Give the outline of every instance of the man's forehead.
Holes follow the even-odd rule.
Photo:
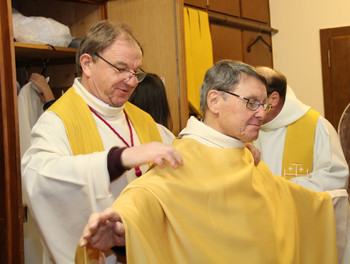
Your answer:
[[[242,79],[240,81],[237,85],[235,91],[244,94],[246,97],[264,100],[267,98],[267,93],[265,84],[260,80],[254,76],[250,76],[250,78]]]

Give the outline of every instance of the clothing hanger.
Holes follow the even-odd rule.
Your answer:
[[[41,75],[43,75],[45,77],[47,69],[47,64],[49,61],[49,59],[45,59],[47,60],[42,60],[42,66]]]
[[[266,42],[259,32],[259,34],[255,40],[249,45],[248,44],[247,51],[250,52],[251,52],[251,47],[257,43],[259,41],[263,42],[266,46],[268,46],[270,52],[272,52],[272,48],[270,44]]]

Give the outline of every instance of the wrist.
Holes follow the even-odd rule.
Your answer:
[[[111,182],[115,180],[120,176],[127,170],[130,169],[125,167],[124,167],[121,160],[121,156],[123,152],[126,148],[112,147],[108,153],[107,158],[107,166]]]

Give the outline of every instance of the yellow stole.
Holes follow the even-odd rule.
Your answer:
[[[48,110],[56,113],[64,123],[66,130],[73,154],[73,155],[86,154],[98,151],[103,151],[104,149],[101,138],[92,114],[87,104],[74,90],[74,88],[70,88],[64,95],[51,106]],[[125,110],[142,144],[153,141],[157,141],[162,142],[156,123],[150,115],[128,102],[125,104]]]
[[[313,156],[314,143],[315,131],[318,118],[320,114],[314,110],[310,109],[303,117],[298,120],[287,127],[284,149],[283,155],[282,170],[281,174],[284,178],[288,179],[301,176],[305,176],[312,172]]]

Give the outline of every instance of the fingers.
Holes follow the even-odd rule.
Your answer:
[[[41,75],[37,73],[32,73],[30,77],[29,81],[33,82],[35,84],[43,83],[44,81],[46,84],[46,81],[44,77],[44,76]]]
[[[52,91],[50,87],[46,81],[45,77],[37,73],[32,73],[30,78],[29,81],[33,83],[37,88],[40,92],[39,97],[40,95],[41,100],[45,103],[49,101],[54,100],[55,98]]]
[[[105,233],[110,230],[114,232],[117,237],[121,236],[123,238],[122,241],[124,241],[125,231],[124,226],[121,221],[120,215],[116,211],[111,208],[107,208],[104,212],[100,213],[94,213],[90,216],[87,224],[84,229],[81,237],[78,244],[82,247],[88,245],[88,244],[92,246],[96,245],[100,240],[104,238]]]
[[[183,160],[181,155],[176,149],[171,146],[158,142],[153,142],[134,147],[125,149],[121,156],[121,162],[124,167],[133,168],[145,164],[152,162],[163,169],[168,162],[174,169],[182,165],[183,165]]]
[[[121,221],[120,215],[115,210],[111,208],[108,208],[104,210],[103,213],[100,214],[100,222],[106,223],[104,222],[108,221],[113,222]]]
[[[174,148],[170,146],[167,146],[167,149],[164,150],[164,152],[160,153],[160,155],[156,157],[153,161],[156,165],[162,168],[164,168],[166,162],[170,164],[173,168],[177,168],[182,165],[184,164],[182,157],[178,151]]]
[[[98,222],[98,214],[92,214],[89,219],[88,223],[84,228],[83,233],[80,239],[79,244],[81,247],[85,246],[89,243],[89,239],[93,236],[93,232],[97,230]]]

